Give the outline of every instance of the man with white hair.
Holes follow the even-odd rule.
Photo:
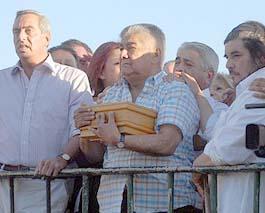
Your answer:
[[[36,167],[35,173],[44,177],[55,176],[66,166],[79,150],[79,141],[73,120],[73,112],[79,107],[80,103],[88,103],[92,102],[89,83],[87,77],[84,72],[71,67],[62,65],[54,62],[49,54],[47,50],[51,37],[51,32],[49,23],[46,17],[35,11],[29,10],[17,11],[13,27],[13,36],[15,48],[20,61],[15,65],[0,71],[0,95],[1,99],[0,110],[0,131],[1,135],[0,142],[0,164],[1,170],[12,171],[29,170]],[[21,178],[14,181],[15,207],[15,212],[46,212],[46,181],[26,179]],[[65,211],[66,206],[68,199],[64,180],[55,180],[51,182],[51,204],[52,212],[60,213]],[[0,179],[0,212],[10,212],[9,187],[9,183],[8,179]]]
[[[214,111],[214,115],[212,116],[212,120],[216,120],[214,118],[219,116],[221,112],[227,110],[228,106],[225,104],[216,100],[210,96],[209,87],[211,82],[218,70],[219,60],[218,56],[212,48],[205,44],[198,42],[185,42],[179,47],[175,61],[175,72],[184,72],[190,75],[195,78],[212,108]],[[209,139],[212,130],[215,125],[211,122],[208,123],[201,118],[201,128],[204,132],[205,129],[203,124],[206,123],[210,126],[207,128],[207,132],[204,133],[203,136],[205,139]]]
[[[125,135],[120,133],[114,121],[114,117],[113,113],[109,113],[109,121],[104,124],[104,117],[97,118],[98,124],[98,129],[94,131],[102,140],[107,147],[104,157],[104,168],[123,167],[159,167],[164,166],[168,167],[183,166],[191,166],[193,160],[190,153],[192,150],[192,136],[197,131],[199,119],[199,113],[195,98],[187,86],[181,82],[164,82],[163,77],[167,75],[162,69],[165,47],[165,38],[164,34],[157,26],[150,24],[137,24],[126,27],[121,33],[121,40],[125,50],[122,51],[121,68],[123,78],[120,83],[115,85],[109,89],[103,100],[103,103],[128,101],[157,111],[157,119],[155,125],[156,134],[142,135]],[[168,208],[168,199],[167,178],[167,174],[139,174],[134,176],[133,188],[134,194],[134,212],[167,212]],[[100,206],[100,212],[120,212],[123,194],[127,180],[126,176],[120,175],[103,175],[101,179],[100,186],[98,193],[98,199]],[[193,207],[196,201],[195,192],[190,183],[191,174],[176,173],[174,180],[174,207],[176,212],[201,212]],[[85,119],[86,112],[84,112],[80,109],[76,114],[76,127],[89,124]]]

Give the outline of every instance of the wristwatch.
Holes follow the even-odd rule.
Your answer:
[[[117,145],[118,149],[119,147],[120,149],[125,147],[125,134],[123,133],[120,134],[120,139]]]
[[[69,155],[65,153],[62,153],[57,156],[63,159],[68,162],[70,162],[71,158],[70,155]]]

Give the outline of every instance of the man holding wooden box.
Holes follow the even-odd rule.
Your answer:
[[[93,130],[95,134],[99,136],[103,142],[107,147],[104,157],[104,168],[123,167],[160,167],[191,166],[194,158],[192,144],[192,137],[196,132],[198,128],[200,116],[198,107],[195,99],[189,88],[183,82],[164,82],[163,77],[167,74],[162,69],[165,45],[165,38],[164,34],[157,26],[149,24],[137,24],[126,27],[121,33],[121,40],[124,47],[122,52],[121,67],[123,78],[120,82],[109,89],[102,103],[129,102],[155,110],[157,114],[154,130],[155,134],[135,135],[125,135],[120,133],[115,122],[114,113],[108,113],[109,118],[106,123],[104,116],[97,116],[97,129]],[[143,174],[145,175],[134,175],[134,212],[167,212],[168,202],[167,174]],[[127,180],[125,176],[121,175],[102,176],[98,195],[100,207],[100,212],[119,212],[123,198],[123,194]],[[196,201],[195,196],[195,192],[190,184],[191,174],[177,173],[175,176],[174,188],[175,192],[174,201],[174,207],[176,211],[183,210],[201,212],[193,207]],[[90,124],[89,117],[89,112],[83,109],[79,109],[75,114],[76,126],[81,127]],[[81,147],[89,146],[89,142],[81,144]]]

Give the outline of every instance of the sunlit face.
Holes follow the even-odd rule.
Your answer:
[[[129,81],[130,83],[134,83],[138,81],[143,81],[151,75],[150,73],[152,70],[152,60],[155,50],[156,50],[155,45],[155,40],[153,37],[146,33],[136,33],[138,34],[133,34],[123,41],[122,42],[125,49],[122,51],[121,70],[122,73],[125,79]]]
[[[75,57],[68,51],[62,49],[58,49],[58,50],[52,52],[51,55],[54,61],[61,64],[77,68],[77,65]]]
[[[92,56],[92,54],[88,53],[86,49],[83,47],[79,45],[73,45],[73,47],[72,47],[76,54],[78,59],[78,65],[79,69],[80,69],[87,73],[88,75],[88,69]]]
[[[225,56],[227,60],[226,66],[229,71],[232,78],[235,86],[239,84],[238,83],[244,79],[256,70],[257,68],[249,52],[244,46],[243,41],[240,39],[236,39],[230,41],[225,44]]]
[[[115,83],[120,79],[120,66],[121,54],[121,50],[119,49],[116,49],[112,50],[109,56],[106,61],[102,74],[100,77],[102,80],[105,88],[109,86],[111,86]]]
[[[50,37],[48,33],[44,33],[40,31],[39,24],[39,18],[37,15],[33,14],[26,14],[19,16],[15,21],[13,27],[13,38],[16,51],[16,52],[18,56],[22,62],[24,61],[28,63],[33,62],[31,63],[38,62],[39,62],[40,59],[43,60],[43,57],[46,57],[48,53],[47,54],[47,49],[49,42]]]
[[[212,76],[208,71],[204,70],[203,65],[203,63],[199,54],[199,53],[194,50],[190,49],[182,49],[180,48],[177,53],[176,59],[175,62],[175,71],[184,72],[190,75],[195,78],[201,89],[205,89],[209,87],[210,81],[212,80]]]

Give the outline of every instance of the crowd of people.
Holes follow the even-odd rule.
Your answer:
[[[128,26],[121,30],[119,43],[110,41],[102,44],[93,53],[87,44],[72,38],[55,47],[49,48],[51,37],[51,29],[48,19],[37,11],[24,10],[17,12],[13,26],[14,44],[19,60],[15,65],[0,71],[0,94],[2,98],[0,106],[0,171],[16,171],[33,169],[38,177],[55,177],[63,168],[79,166],[83,168],[90,167],[117,168],[160,167],[233,165],[265,162],[265,158],[259,157],[245,146],[245,128],[250,123],[265,125],[265,116],[264,109],[246,109],[245,105],[251,103],[263,103],[265,98],[265,25],[255,21],[246,21],[233,28],[224,40],[226,63],[229,75],[218,73],[219,58],[215,51],[206,44],[199,42],[184,42],[176,51],[176,58],[164,63],[166,39],[164,33],[158,26],[151,24],[136,24]],[[103,114],[96,116],[92,110],[82,106],[105,103],[124,102],[131,102],[155,110],[157,115],[153,134],[141,135],[126,135],[120,133],[115,121],[115,113],[109,112],[107,121]],[[218,175],[218,212],[223,213],[233,212],[248,213],[253,209],[253,197],[254,173],[225,173]],[[108,212],[118,213],[127,211],[126,185],[127,180],[125,175],[103,175],[99,177],[91,177],[90,183],[89,212]],[[135,212],[143,213],[147,212],[158,213],[167,212],[168,204],[167,174],[135,174],[133,181],[134,190],[133,200]],[[174,173],[174,213],[203,213],[203,199],[202,174]],[[20,178],[15,180],[15,208],[17,212],[46,212],[46,182],[42,179],[30,179]],[[51,204],[52,212],[82,212],[75,203],[81,186],[80,178],[73,180],[54,179],[51,183]],[[0,179],[0,213],[10,212],[9,185],[8,179]],[[99,127],[92,130],[101,140],[85,143],[79,141],[80,127],[89,126],[95,118]],[[197,134],[207,140],[207,145],[202,153],[194,152],[192,137]],[[265,179],[262,171],[260,193],[260,212],[265,212],[265,206],[263,200],[265,196]]]

